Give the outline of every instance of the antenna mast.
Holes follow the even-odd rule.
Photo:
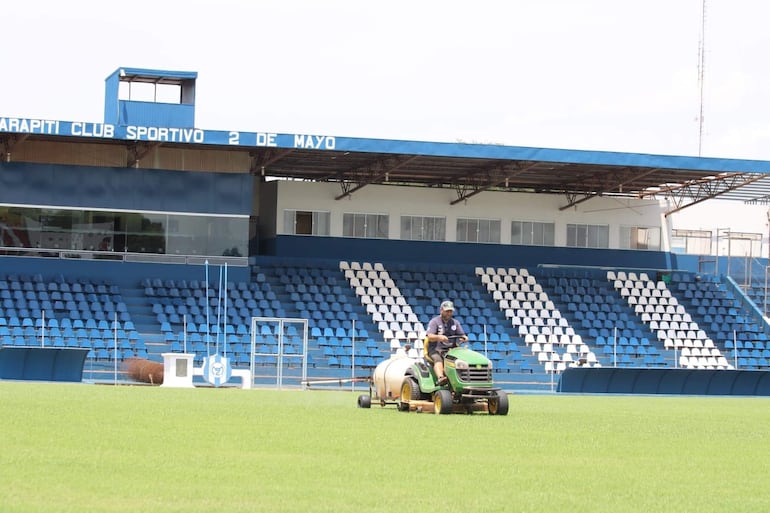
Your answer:
[[[699,96],[698,134],[698,156],[702,156],[702,148],[704,125],[704,86],[705,64],[705,38],[706,16],[706,0],[702,0],[701,30],[700,33],[698,56],[698,74]]]

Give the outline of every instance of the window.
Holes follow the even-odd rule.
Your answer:
[[[538,222],[530,221],[513,221],[511,225],[511,244],[546,246],[555,246],[555,223]]]
[[[388,238],[389,220],[388,216],[384,214],[343,213],[343,237],[372,238]]]
[[[330,212],[284,210],[284,233],[288,234],[329,236],[330,232]]]
[[[473,219],[457,218],[457,230],[456,237],[458,242],[498,243],[500,243],[500,220],[478,219]]]
[[[410,240],[445,241],[446,221],[444,217],[401,216],[401,239]]]
[[[660,250],[661,244],[660,227],[636,227],[620,226],[620,249],[626,249],[649,250]]]
[[[53,209],[0,206],[0,247],[13,247],[94,252],[99,253],[113,252],[188,255],[233,256],[248,257],[248,240],[249,220],[247,216],[223,216],[199,214],[175,214],[159,212],[124,212],[65,208]]]
[[[609,225],[604,225],[567,224],[567,247],[609,248]]]

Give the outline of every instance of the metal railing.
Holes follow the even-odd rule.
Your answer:
[[[203,265],[207,262],[212,265],[227,265],[239,267],[248,267],[248,257],[240,257],[188,255],[122,252],[57,249],[7,247],[0,246],[0,256],[37,257],[76,260],[96,260],[144,263],[154,263],[192,265]]]

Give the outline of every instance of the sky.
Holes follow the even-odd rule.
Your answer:
[[[703,156],[770,160],[770,101],[770,72],[765,51],[770,47],[770,4],[761,0],[708,0],[704,38],[701,33],[702,0],[494,0],[479,2],[443,0],[371,2],[347,0],[215,1],[186,0],[113,2],[43,0],[35,2],[11,2],[3,8],[3,67],[0,73],[0,115],[78,121],[102,121],[105,78],[119,67],[197,71],[196,124],[199,128],[433,141],[495,143],[522,146],[686,155],[698,155],[700,139]],[[703,136],[699,139],[699,47],[705,41],[703,93]]]

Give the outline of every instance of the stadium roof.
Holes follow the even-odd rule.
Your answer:
[[[14,151],[27,142],[49,143],[66,142],[71,145],[101,143],[125,152],[125,166],[189,169],[172,163],[165,165],[152,157],[152,152],[164,150],[243,154],[245,164],[234,171],[264,176],[340,183],[339,200],[370,184],[393,184],[455,188],[457,196],[453,203],[461,202],[487,190],[563,194],[566,198],[564,209],[598,196],[659,199],[668,198],[674,206],[669,213],[708,199],[717,198],[756,203],[770,203],[770,161],[749,160],[538,148],[484,144],[444,143],[354,138],[316,135],[108,125],[103,124],[0,117],[0,155],[4,160],[13,161]],[[35,156],[25,156],[24,161],[51,162],[38,149]]]

